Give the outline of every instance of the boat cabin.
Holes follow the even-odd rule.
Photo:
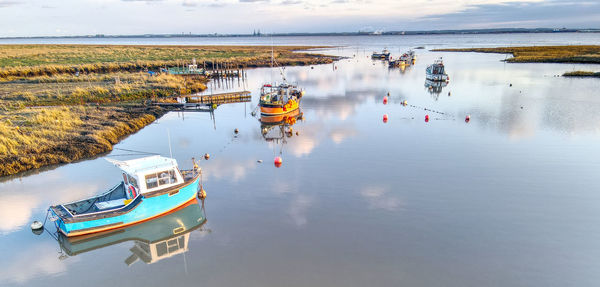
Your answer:
[[[72,216],[91,214],[108,211],[126,206],[136,199],[139,196],[156,191],[170,188],[185,182],[179,169],[175,159],[158,156],[147,157],[125,161],[121,161],[110,159],[106,159],[122,170],[122,182],[105,193],[83,200],[62,205],[63,208]],[[60,216],[62,209],[56,209]]]
[[[174,186],[183,183],[184,179],[179,171],[176,160],[171,158],[162,157],[157,155],[143,158],[125,161],[109,160],[122,170],[123,182],[127,188],[136,194],[128,194],[128,198],[133,198],[137,194],[142,194]]]
[[[440,59],[437,60],[433,63],[435,64],[430,65],[427,70],[428,73],[436,75],[441,75],[445,74],[445,68],[442,60]]]
[[[260,100],[264,103],[275,104],[283,104],[287,103],[291,99],[297,100],[302,96],[302,92],[294,85],[283,83],[279,85],[264,84],[261,90],[261,96]]]

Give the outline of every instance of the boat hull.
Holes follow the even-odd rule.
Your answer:
[[[183,187],[166,192],[159,195],[149,196],[140,195],[138,200],[140,201],[137,205],[126,212],[116,212],[118,211],[104,213],[89,220],[72,220],[72,222],[64,220],[58,216],[52,211],[54,217],[58,218],[55,223],[59,231],[68,237],[78,236],[110,230],[124,227],[139,223],[167,214],[196,199],[199,183],[199,177],[196,177],[192,182]]]
[[[287,119],[291,117],[298,117],[300,114],[300,109],[296,109],[294,110],[282,115],[266,116],[261,116],[260,121],[262,124],[269,125],[276,125],[283,124],[286,120]]]
[[[192,231],[203,225],[206,221],[205,217],[197,200],[192,200],[167,215],[156,218],[154,220],[138,224],[123,228],[81,236],[71,237],[67,237],[60,234],[58,238],[60,244],[63,250],[70,256],[71,256],[123,242],[134,240],[152,243],[164,240],[175,236],[179,236]]]
[[[448,75],[446,74],[431,74],[427,73],[426,75],[426,79],[432,81],[436,82],[437,81],[447,81],[448,79]]]
[[[298,102],[294,102],[289,108],[283,107],[285,106],[273,105],[260,105],[260,110],[262,115],[270,116],[283,115],[293,112],[298,110],[299,106]]]

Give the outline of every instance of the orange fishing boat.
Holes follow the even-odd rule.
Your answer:
[[[271,116],[282,115],[298,110],[299,106],[300,100],[305,93],[295,85],[293,85],[286,83],[282,83],[282,84],[275,86],[268,84],[263,85],[261,89],[261,94],[259,103],[261,115]]]

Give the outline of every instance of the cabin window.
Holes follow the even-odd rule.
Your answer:
[[[176,182],[176,178],[175,175],[174,170],[168,170],[170,171],[165,171],[158,174],[159,176],[159,183],[160,185],[164,185],[174,183]]]
[[[133,186],[137,189],[139,189],[139,187],[136,179],[133,177],[129,175],[127,175],[127,177],[129,184]]]
[[[167,246],[166,242],[162,242],[156,245],[157,256],[160,257],[166,254],[167,254]]]
[[[177,180],[176,175],[174,170],[166,170],[153,174],[149,174],[145,176],[146,184],[147,189],[150,189],[155,188],[159,186],[172,184],[177,182]]]
[[[147,189],[151,189],[157,187],[158,187],[158,179],[156,174],[150,174],[145,176],[146,181],[146,185]]]

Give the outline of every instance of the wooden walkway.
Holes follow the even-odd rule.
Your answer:
[[[231,103],[251,102],[251,91],[241,91],[239,92],[233,92],[216,94],[208,95],[199,95],[177,96],[171,98],[177,98],[178,102],[169,103],[161,102],[155,102],[152,104],[165,107],[173,107],[183,109],[214,109],[214,105],[219,105]]]

